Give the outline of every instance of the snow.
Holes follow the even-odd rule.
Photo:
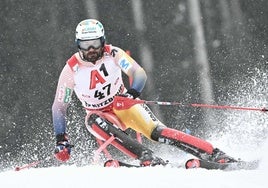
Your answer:
[[[15,187],[17,188],[22,187],[29,188],[34,187],[43,188],[52,187],[77,188],[84,187],[116,187],[118,188],[123,187],[134,188],[141,187],[139,188],[145,187],[164,188],[162,187],[176,188],[180,187],[187,188],[187,187],[226,188],[238,187],[245,188],[267,188],[268,184],[266,179],[267,175],[267,170],[260,169],[256,170],[247,170],[231,171],[227,172],[218,170],[192,169],[191,170],[163,167],[133,168],[120,167],[122,168],[106,168],[99,166],[75,167],[77,166],[62,166],[60,167],[55,167],[39,169],[31,169],[19,171],[10,171],[1,173],[0,176],[1,187]]]
[[[256,170],[248,171],[244,170],[227,172],[216,170],[194,169],[189,170],[181,169],[160,167],[136,168],[128,168],[124,167],[118,168],[106,168],[98,166],[77,167],[75,166],[64,166],[60,167],[55,167],[40,169],[30,169],[17,172],[13,171],[5,172],[0,175],[1,187],[17,187],[15,188],[23,187],[27,188],[36,187],[40,188],[55,187],[73,188],[96,187],[118,187],[116,188],[124,187],[133,188],[152,187],[156,188],[161,187],[176,188],[181,187],[185,188],[189,187],[224,188],[238,187],[245,188],[249,187],[260,188],[267,187],[268,184],[266,179],[267,175],[267,170]]]
[[[180,187],[185,188],[199,187],[214,188],[235,188],[239,187],[244,188],[267,188],[268,186],[267,178],[268,166],[268,159],[264,157],[268,155],[268,141],[260,148],[261,158],[262,159],[260,167],[255,170],[248,170],[226,171],[217,170],[195,169],[190,169],[156,166],[158,167],[134,168],[125,168],[127,167],[113,168],[103,167],[99,165],[92,165],[80,167],[63,165],[59,167],[37,168],[26,169],[19,171],[15,171],[11,170],[0,173],[0,183],[1,187],[16,188],[35,188],[62,187],[66,188],[95,187],[102,188],[112,187],[121,188],[125,187],[130,188],[134,187],[145,188],[151,187],[156,188],[161,188],[165,187],[170,188],[176,188]]]

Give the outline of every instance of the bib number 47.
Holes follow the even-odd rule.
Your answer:
[[[109,84],[105,86],[102,88],[102,91],[98,90],[95,91],[94,97],[100,99],[102,99],[107,96],[111,94],[110,93],[111,84]]]

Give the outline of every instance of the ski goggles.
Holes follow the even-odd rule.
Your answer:
[[[83,41],[79,40],[78,43],[78,45],[81,50],[85,50],[86,51],[90,49],[90,48],[97,49],[101,47],[102,45],[101,40],[99,39],[95,39],[93,40],[89,40]]]

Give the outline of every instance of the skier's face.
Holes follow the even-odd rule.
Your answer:
[[[80,41],[79,44],[79,49],[81,50],[83,58],[87,61],[94,63],[102,56],[103,47],[102,46],[100,39],[94,39],[96,40]]]
[[[83,57],[85,60],[90,62],[95,63],[102,55],[102,47],[101,47],[97,49],[91,48],[90,49],[85,51],[86,50],[81,50]]]

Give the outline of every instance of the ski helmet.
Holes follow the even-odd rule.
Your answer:
[[[82,21],[77,25],[76,30],[75,41],[78,47],[79,47],[79,41],[92,40],[96,39],[100,39],[102,46],[104,46],[105,40],[104,28],[102,24],[102,23],[97,20],[93,19],[87,19]]]

